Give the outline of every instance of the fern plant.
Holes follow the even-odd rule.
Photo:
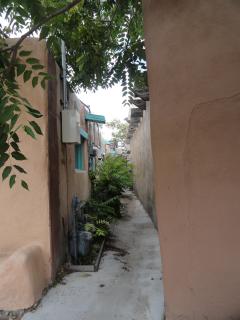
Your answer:
[[[110,231],[110,223],[112,222],[112,218],[110,217],[104,219],[102,218],[98,218],[98,216],[93,214],[92,215],[88,215],[88,222],[85,224],[84,229],[84,230],[92,233],[95,239],[98,238],[106,237],[109,235]]]

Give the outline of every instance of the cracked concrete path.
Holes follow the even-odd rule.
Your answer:
[[[72,273],[64,278],[64,284],[59,284],[54,288],[51,289],[43,299],[36,311],[25,314],[23,320],[139,320],[161,320],[163,316],[163,287],[161,277],[161,266],[159,250],[158,236],[150,219],[140,203],[134,195],[123,200],[127,206],[127,212],[121,220],[117,224],[114,229],[115,240],[113,246],[125,250],[127,254],[115,251],[114,249],[106,251],[100,266],[99,272],[93,273]]]

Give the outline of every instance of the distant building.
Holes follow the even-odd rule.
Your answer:
[[[108,154],[115,155],[116,153],[116,146],[114,141],[108,140],[110,141],[106,141],[105,144],[105,152],[106,156]]]

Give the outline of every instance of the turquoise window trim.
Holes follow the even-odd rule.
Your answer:
[[[79,144],[75,144],[75,169],[78,170],[84,170],[84,146],[83,139],[81,139],[81,143]]]
[[[105,117],[101,115],[91,114],[92,113],[87,113],[85,116],[86,121],[89,121],[99,123],[105,124],[106,122]]]
[[[80,134],[84,139],[88,140],[88,133],[84,130],[81,128],[80,129]]]

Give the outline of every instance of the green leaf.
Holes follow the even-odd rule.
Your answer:
[[[3,123],[5,124],[0,124],[0,141],[4,141],[2,140],[6,141],[6,139],[7,141],[6,136],[8,136],[9,132],[9,124],[7,123]]]
[[[27,185],[26,181],[22,180],[21,183],[21,185],[24,189],[29,190],[28,183]]]
[[[44,90],[46,88],[45,79],[46,78],[42,79],[41,84],[41,86]]]
[[[37,110],[33,108],[28,106],[29,105],[25,105],[25,106],[28,110],[28,113],[32,115],[33,117],[37,118],[41,118],[43,115]]]
[[[24,97],[21,97],[21,98],[25,105],[31,106],[30,102]]]
[[[26,61],[27,63],[32,65],[39,64],[39,59],[33,58],[27,58]]]
[[[16,182],[16,175],[12,175],[10,178],[9,183],[10,188],[14,187],[13,186]]]
[[[22,160],[26,160],[26,158],[21,152],[13,151],[11,154],[14,159],[22,161]]]
[[[16,123],[19,118],[20,115],[18,114],[16,114],[12,117],[10,125],[10,130],[12,130]]]
[[[23,127],[25,132],[26,132],[26,134],[30,136],[34,139],[36,139],[36,137],[31,127],[30,127],[26,125]]]
[[[6,12],[5,17],[5,19],[7,19],[9,15],[12,11],[13,10],[13,6],[10,6]]]
[[[34,88],[37,86],[38,82],[38,78],[37,76],[33,77],[32,82],[33,89]]]
[[[2,134],[1,132],[0,139],[0,144],[2,144],[6,142],[8,138],[8,134],[7,134],[3,132]],[[1,129],[3,130],[4,129],[0,128]]]
[[[26,67],[26,65],[24,64],[18,64],[17,67],[17,76],[19,76],[25,71]]]
[[[26,70],[23,75],[24,82],[26,82],[30,79],[32,74],[32,70]]]
[[[11,147],[16,151],[20,151],[20,149],[17,143],[13,141],[13,142],[10,143]]]
[[[30,55],[32,51],[29,51],[23,50],[19,52],[19,56],[23,57],[28,56]]]
[[[16,16],[15,15],[15,20],[20,24],[24,25],[25,23],[25,19],[22,19],[24,18],[20,15]]]
[[[40,64],[34,64],[36,65],[32,65],[32,69],[35,70],[40,70],[44,68],[44,66]]]
[[[19,16],[28,17],[28,12],[29,11],[25,10],[25,8],[19,6],[16,8],[17,12],[21,15]]]
[[[16,112],[20,112],[21,110],[19,106],[15,104],[15,110]]]
[[[39,39],[41,40],[46,38],[49,32],[49,27],[47,26],[43,26],[41,31],[40,34]]]
[[[0,108],[3,108],[8,102],[9,97],[4,96],[6,97],[0,99]]]
[[[18,136],[16,132],[14,132],[11,136],[13,140],[17,143],[21,142],[20,141]]]
[[[13,112],[15,109],[15,105],[10,105],[12,106],[5,107],[2,112],[1,114],[0,112],[0,123],[4,124],[13,117]]]
[[[2,180],[5,180],[10,174],[12,170],[12,167],[10,166],[6,166],[8,167],[5,167],[2,173]]]
[[[27,113],[31,114],[31,115],[36,118],[40,118],[44,115],[40,114],[36,114],[29,112]]]
[[[9,99],[12,103],[16,104],[19,103],[19,100],[14,97],[10,97],[10,99]]]
[[[9,144],[7,143],[2,143],[4,144],[0,144],[0,152],[1,154],[6,152],[9,148]]]
[[[0,168],[4,165],[9,158],[9,155],[5,153],[4,153],[0,155]]]
[[[21,173],[27,174],[27,172],[21,167],[17,165],[14,165],[15,168]]]
[[[42,131],[39,125],[34,121],[29,121],[30,124],[33,128],[37,134],[42,135],[43,135]]]
[[[39,72],[38,75],[44,76],[48,76],[48,73],[46,72]]]

